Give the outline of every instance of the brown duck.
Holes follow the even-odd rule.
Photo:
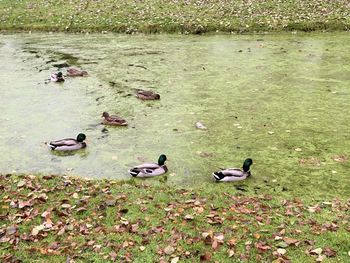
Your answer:
[[[67,76],[72,77],[82,76],[86,76],[88,75],[87,71],[83,70],[81,70],[73,68],[68,68],[67,71]]]
[[[160,99],[160,95],[156,93],[152,92],[154,91],[137,90],[136,97],[142,100],[158,100]]]
[[[127,121],[124,119],[118,116],[114,115],[109,115],[109,113],[105,112],[103,112],[102,117],[104,118],[102,122],[103,124],[108,125],[121,126],[125,126],[127,125]]]

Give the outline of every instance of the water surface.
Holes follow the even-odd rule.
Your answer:
[[[346,33],[329,34],[298,34],[234,36],[187,36],[163,35],[141,36],[110,35],[22,34],[0,35],[0,113],[0,169],[1,173],[18,172],[69,174],[96,177],[130,178],[126,169],[143,161],[156,161],[160,153],[167,153],[169,170],[168,181],[188,185],[211,181],[211,173],[219,167],[241,166],[245,158],[250,157],[255,161],[252,170],[255,184],[276,182],[293,187],[311,185],[325,189],[332,186],[349,193],[349,160],[338,161],[340,154],[345,158],[350,155],[349,111],[350,91],[350,35]],[[74,136],[83,131],[88,137],[88,148],[75,154],[63,155],[52,154],[44,142]],[[50,72],[56,72],[60,62],[85,69],[90,73],[88,78],[67,78],[65,83],[60,84],[47,81]],[[127,128],[106,127],[108,131],[103,131],[100,117],[103,111],[119,114],[130,122]],[[132,95],[139,88],[157,91],[161,96],[161,101],[149,102],[140,101]],[[201,122],[209,129],[205,131],[194,128],[197,121]]]

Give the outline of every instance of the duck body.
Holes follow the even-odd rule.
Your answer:
[[[104,113],[102,115],[103,119],[102,123],[106,125],[122,126],[126,126],[127,125],[127,121],[124,119],[118,116],[114,115],[110,115],[106,112],[102,112]]]
[[[158,100],[160,99],[160,95],[156,93],[155,93],[152,91],[138,90],[136,94],[136,97],[142,100]]]
[[[51,149],[51,150],[58,151],[73,151],[85,148],[86,147],[86,143],[84,141],[86,137],[84,134],[79,134],[77,137],[77,139],[70,138],[53,141],[48,144]]]
[[[168,170],[166,165],[165,164],[166,156],[162,154],[159,158],[158,163],[146,163],[136,166],[132,168],[128,171],[133,177],[137,177],[144,178],[157,176],[165,174]]]
[[[59,73],[54,73],[50,75],[50,80],[53,82],[64,82],[65,80],[63,77],[62,72],[57,72]]]
[[[83,70],[81,70],[73,68],[69,68],[68,70],[67,68],[67,76],[71,77],[86,76],[88,75],[87,71]]]
[[[251,174],[250,169],[250,165],[253,164],[252,159],[248,158],[250,159],[246,159],[243,165],[243,169],[238,168],[234,168],[222,169],[213,173],[213,178],[217,181],[225,182],[240,181],[247,179]]]

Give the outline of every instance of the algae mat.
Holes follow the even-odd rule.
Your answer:
[[[17,34],[0,36],[0,57],[2,64],[0,68],[1,111],[0,142],[0,171],[4,173],[17,172],[70,174],[94,177],[130,178],[127,172],[129,167],[143,161],[156,161],[160,153],[168,154],[168,182],[190,185],[211,181],[211,173],[219,167],[240,166],[246,157],[253,158],[252,172],[254,179],[246,183],[256,185],[277,183],[286,188],[300,188],[312,186],[322,190],[336,189],[341,192],[349,193],[349,163],[350,135],[349,131],[350,67],[350,35],[346,33],[314,34],[179,36],[173,35],[131,36],[121,35]],[[87,135],[88,148],[73,154],[59,155],[51,153],[45,142],[66,137],[76,136],[81,131]],[[89,72],[89,76],[82,78],[68,78],[61,84],[48,82],[49,75],[65,64],[82,68]],[[104,127],[100,123],[103,110],[118,114],[129,120],[129,126],[125,128]],[[162,96],[160,101],[149,102],[140,101],[133,95],[138,88],[157,91]],[[199,121],[206,126],[207,130],[197,130],[194,124]]]

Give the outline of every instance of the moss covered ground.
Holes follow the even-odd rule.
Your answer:
[[[10,31],[57,31],[80,32],[100,32],[104,31],[132,33],[136,32],[153,33],[167,32],[184,33],[225,32],[254,32],[299,30],[303,31],[326,30],[330,31],[337,30],[349,30],[350,26],[349,1],[345,0],[328,1],[310,0],[306,1],[300,0],[287,1],[275,0],[239,1],[221,0],[188,0],[184,1],[172,0],[167,1],[153,0],[132,1],[128,0],[111,0],[99,1],[95,0],[81,1],[69,1],[57,0],[53,1],[41,0],[34,1],[28,0],[1,0],[0,5],[0,29]]]

